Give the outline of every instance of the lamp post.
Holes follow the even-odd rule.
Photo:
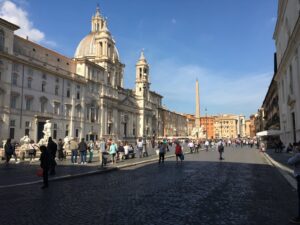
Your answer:
[[[208,124],[207,112],[207,108],[205,108],[206,120],[206,141],[208,138],[208,132],[207,128]]]

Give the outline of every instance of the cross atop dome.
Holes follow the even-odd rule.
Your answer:
[[[99,4],[100,3],[97,3],[96,10],[95,18],[96,17],[101,17],[100,9]]]

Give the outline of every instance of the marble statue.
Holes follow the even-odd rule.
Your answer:
[[[41,146],[42,145],[47,145],[49,137],[51,137],[51,133],[52,133],[51,129],[52,125],[50,121],[51,120],[46,120],[46,123],[45,123],[43,131],[44,135],[42,139],[40,140],[38,144]]]

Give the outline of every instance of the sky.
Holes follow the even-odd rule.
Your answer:
[[[205,107],[209,116],[223,113],[242,114],[246,116],[257,112],[263,101],[273,75],[273,55],[275,51],[274,42],[272,38],[277,16],[277,0],[150,0],[30,0],[0,0],[0,17],[8,20],[20,26],[17,34],[24,37],[28,35],[29,39],[69,57],[73,57],[78,44],[91,30],[91,18],[99,3],[101,14],[108,19],[108,27],[116,43],[120,56],[121,62],[125,64],[124,81],[125,88],[134,88],[135,82],[135,65],[143,48],[150,67],[150,74],[151,90],[160,93],[163,97],[163,104],[171,110],[184,113],[195,113],[195,80],[199,79],[201,115],[205,115]]]

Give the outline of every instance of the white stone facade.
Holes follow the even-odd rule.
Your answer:
[[[69,58],[14,34],[18,27],[0,18],[0,140],[11,138],[18,142],[26,133],[33,140],[38,141],[42,136],[43,126],[46,120],[50,120],[52,124],[52,137],[56,139],[63,138],[67,136],[81,138],[88,140],[103,137],[124,140],[134,140],[138,137],[146,136],[151,137],[154,133],[160,137],[163,133],[161,111],[162,96],[150,90],[149,73],[149,66],[143,53],[137,63],[136,68],[136,86],[134,90],[123,88],[123,70],[125,65],[120,62],[119,54],[116,48],[115,43],[107,27],[106,21],[101,15],[98,8],[92,19],[92,30],[78,45],[73,59]]]
[[[281,139],[286,146],[288,143],[292,143],[300,140],[300,62],[300,22],[299,18],[300,6],[300,1],[287,1],[279,0],[278,7],[278,17],[273,38],[274,38],[276,47],[277,65],[277,71],[275,75],[275,79],[277,82],[278,88],[280,127],[282,132]]]

